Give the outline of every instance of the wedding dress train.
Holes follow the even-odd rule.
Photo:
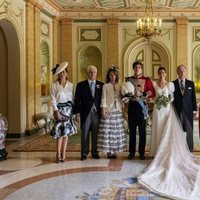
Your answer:
[[[200,170],[199,157],[194,155],[190,152],[186,142],[186,136],[184,132],[172,105],[170,104],[169,114],[165,125],[163,128],[162,137],[161,141],[156,153],[155,157],[144,173],[143,173],[138,176],[138,180],[140,184],[148,188],[152,191],[163,196],[168,197],[172,199],[179,199],[200,200]]]

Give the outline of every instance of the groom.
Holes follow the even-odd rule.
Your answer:
[[[183,129],[187,134],[186,140],[189,148],[192,153],[193,149],[193,118],[196,114],[197,108],[194,82],[187,79],[186,78],[186,67],[183,65],[178,65],[177,70],[178,77],[174,82],[173,80],[175,87],[174,95],[174,99],[173,103],[174,105],[181,122]]]
[[[154,89],[151,80],[147,77],[143,76],[142,72],[143,66],[143,64],[139,61],[135,61],[132,66],[133,67],[134,75],[130,77],[126,78],[126,80],[130,82],[134,86],[135,90],[134,98],[133,98],[129,101],[128,110],[128,123],[130,135],[129,144],[129,152],[128,159],[134,159],[135,154],[136,150],[136,130],[138,126],[139,132],[139,149],[140,159],[143,160],[145,159],[145,155],[146,135],[146,121],[148,112],[146,103],[144,98],[142,97],[146,97],[153,98],[155,95]]]

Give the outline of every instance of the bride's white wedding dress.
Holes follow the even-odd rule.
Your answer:
[[[157,109],[155,105],[154,106],[153,111],[152,122],[151,132],[150,149],[150,156],[155,156],[156,152],[157,149],[160,143],[165,125],[169,115],[170,105],[169,103],[167,107],[163,107],[159,110]],[[161,88],[158,85],[154,80],[153,84],[155,92],[156,97],[162,95],[169,97],[169,94],[173,99],[174,85],[172,82],[168,83],[165,87]]]
[[[165,120],[165,124],[162,125],[162,130],[158,130],[162,137],[155,156],[153,160],[144,173],[143,173],[138,176],[138,180],[140,184],[148,188],[152,191],[163,196],[168,197],[172,199],[179,199],[200,200],[200,170],[199,157],[192,154],[189,150],[186,140],[186,136],[182,129],[182,127],[177,116],[175,112],[172,104],[169,104],[169,108],[166,109],[167,118],[162,120]]]

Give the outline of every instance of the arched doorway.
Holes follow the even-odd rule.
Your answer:
[[[21,73],[20,66],[20,48],[19,41],[16,30],[12,22],[8,20],[2,19],[0,22],[0,57],[1,63],[0,72],[1,76],[0,85],[0,92],[1,96],[0,101],[0,112],[8,119],[9,127],[9,133],[14,133],[14,134],[18,133],[18,134],[22,132],[22,118],[21,101],[22,103],[21,94],[21,88],[20,71]]]
[[[144,66],[143,72],[145,76],[151,77],[153,79],[157,79],[157,68],[158,70],[159,66],[163,66],[166,67],[167,73],[167,78],[169,81],[170,77],[170,64],[171,66],[170,58],[169,54],[166,48],[165,48],[155,41],[150,41],[152,42],[145,41],[142,39],[136,41],[130,45],[125,53],[124,60],[124,77],[132,75],[133,71],[132,70],[132,65],[135,60],[140,60],[143,62]]]
[[[78,69],[77,80],[80,81],[81,81],[87,78],[87,73],[86,73],[88,64],[89,65],[93,65],[96,66],[98,71],[97,75],[97,79],[100,80],[104,79],[102,77],[103,72],[102,71],[102,54],[100,50],[95,46],[85,46],[83,47],[82,47],[79,53],[78,62],[79,60]]]

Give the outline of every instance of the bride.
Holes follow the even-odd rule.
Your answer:
[[[173,94],[174,88],[173,83],[168,83],[165,81],[166,71],[164,67],[160,67],[158,70],[159,80],[153,84],[155,89],[157,102],[154,106],[153,117],[152,132],[152,136],[150,148],[150,155],[155,156],[153,160],[146,170],[138,176],[138,180],[140,184],[146,187],[152,191],[162,196],[168,197],[172,199],[184,199],[195,200],[200,199],[200,171],[199,158],[191,153],[188,148],[186,140],[186,136],[184,132],[177,116],[171,103],[173,100]],[[158,99],[161,95],[165,96],[163,103]],[[167,102],[167,98],[169,98],[169,102]]]

